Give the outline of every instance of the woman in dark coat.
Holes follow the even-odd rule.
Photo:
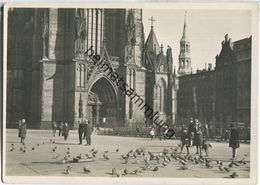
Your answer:
[[[203,141],[202,132],[202,127],[198,120],[196,118],[195,122],[194,133],[194,144],[196,147],[197,152],[195,153],[198,154],[198,152],[201,156],[202,152],[202,145]],[[199,148],[199,153],[198,151]]]
[[[232,149],[232,158],[235,158],[236,156],[236,149],[240,147],[239,140],[239,133],[237,129],[236,129],[234,124],[230,124],[230,132],[229,143],[229,147],[233,148]]]
[[[21,143],[25,144],[24,143],[24,141],[26,137],[27,129],[27,125],[25,119],[22,119],[22,121],[20,129]]]
[[[180,152],[181,154],[185,145],[187,150],[187,155],[189,155],[189,152],[190,140],[188,132],[184,125],[182,126],[181,141],[181,148]]]
[[[69,128],[68,123],[65,123],[63,126],[62,134],[64,137],[65,141],[66,141],[69,134]]]

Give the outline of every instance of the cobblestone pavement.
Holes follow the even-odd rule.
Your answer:
[[[78,136],[77,131],[71,131],[68,140],[64,142],[63,137],[53,137],[51,130],[27,130],[26,147],[25,153],[19,149],[24,146],[19,141],[17,130],[12,129],[8,129],[6,136],[6,175],[11,176],[33,176],[37,175],[50,176],[109,176],[114,177],[117,175],[112,175],[112,169],[116,168],[117,173],[124,177],[172,177],[227,178],[234,172],[238,173],[238,178],[244,178],[249,177],[250,167],[249,156],[250,149],[249,144],[242,144],[238,150],[237,162],[243,158],[247,163],[229,168],[230,172],[220,171],[216,162],[217,159],[223,161],[223,166],[227,167],[230,162],[231,152],[231,148],[228,147],[228,143],[213,143],[208,158],[211,162],[210,163],[213,168],[207,168],[205,163],[196,164],[187,160],[187,170],[180,170],[181,165],[180,160],[171,158],[171,161],[167,162],[167,166],[163,167],[162,162],[162,157],[159,165],[156,160],[150,162],[151,169],[134,173],[130,173],[144,165],[144,158],[148,156],[147,151],[145,156],[129,157],[127,164],[122,164],[126,161],[122,159],[121,155],[125,154],[132,149],[143,147],[153,153],[160,155],[164,148],[168,149],[178,147],[179,140],[167,140],[163,141],[155,140],[152,141],[148,138],[119,137],[117,136],[104,136],[93,134],[91,146],[79,145]],[[70,154],[69,162],[78,155],[91,154],[91,149],[98,150],[97,156],[91,161],[71,162],[64,164],[60,164],[66,154],[68,146]],[[83,166],[92,171],[87,174],[83,172]],[[104,151],[109,151],[107,153],[109,160],[103,158]],[[65,174],[68,164],[71,168],[69,174]],[[195,149],[194,146],[191,150],[192,157],[195,156]],[[130,174],[124,175],[123,171],[126,167]],[[155,166],[158,166],[158,171],[153,171]],[[10,151],[12,143],[14,146],[14,150]],[[181,156],[186,156],[186,149]],[[51,138],[55,143],[50,142]],[[56,147],[55,152],[52,150]],[[251,165],[255,165],[251,161]],[[116,152],[117,148],[120,151]]]

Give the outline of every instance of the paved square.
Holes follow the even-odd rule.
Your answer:
[[[183,157],[186,156],[185,149],[183,155],[175,154],[182,157],[176,159],[170,157],[170,161],[165,163],[168,166],[163,166],[163,156],[162,151],[166,148],[172,152],[171,148],[176,148],[180,140],[166,140],[160,141],[157,139],[152,141],[148,138],[119,137],[115,136],[92,135],[92,146],[80,145],[79,144],[77,131],[71,131],[68,140],[64,141],[63,137],[53,137],[51,130],[27,130],[26,147],[25,153],[19,149],[24,146],[20,142],[17,130],[11,129],[7,129],[6,154],[6,176],[37,176],[41,175],[46,176],[104,176],[117,177],[112,173],[112,169],[116,168],[117,173],[122,175],[119,177],[172,177],[227,178],[236,171],[238,178],[245,178],[249,177],[250,167],[249,157],[250,145],[246,144],[241,144],[238,150],[237,162],[243,158],[246,164],[235,163],[240,166],[233,165],[233,167],[228,169],[230,172],[221,171],[218,166],[215,160],[223,161],[223,167],[227,167],[230,163],[231,152],[231,148],[228,147],[228,143],[219,143],[211,142],[213,148],[210,151],[208,158],[211,168],[206,167],[205,163],[201,162],[198,164]],[[134,158],[131,154],[126,165],[121,156],[133,149],[145,147],[145,156],[141,155]],[[149,156],[147,150],[161,157],[158,164],[157,159],[149,162],[149,168],[145,170],[140,170],[136,173],[132,172],[145,166],[144,160]],[[77,162],[70,162],[75,157],[81,154],[84,158],[86,154],[91,154],[92,149],[98,150],[96,157],[87,161]],[[68,150],[69,147],[69,162],[65,164],[61,163]],[[187,170],[181,170],[181,158],[186,162]],[[195,148],[190,148],[193,160],[195,156]],[[83,172],[83,166],[92,171],[87,174]],[[107,153],[109,160],[103,158],[104,151],[108,151]],[[72,167],[67,175],[66,171],[67,166]],[[128,174],[124,175],[124,168],[127,168]],[[10,151],[12,143],[14,146],[14,150]],[[159,171],[152,171],[157,166]],[[251,165],[258,165],[256,164],[251,162]],[[50,142],[51,138],[55,143]],[[52,150],[56,148],[54,152]]]

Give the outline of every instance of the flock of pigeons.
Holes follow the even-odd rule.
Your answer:
[[[107,150],[102,153],[95,149],[91,149],[88,153],[84,154],[80,154],[74,157],[71,156],[71,152],[69,146],[65,150],[64,157],[57,163],[62,164],[67,164],[64,172],[63,173],[67,175],[72,171],[73,167],[68,164],[73,163],[96,161],[98,160],[97,156],[101,157],[106,161],[110,160],[110,155],[117,153],[121,156],[122,164],[128,164],[131,159],[133,164],[137,164],[138,168],[134,170],[129,170],[125,167],[120,173],[118,169],[114,168],[110,172],[106,173],[116,177],[131,175],[138,175],[147,171],[152,171],[156,172],[160,171],[160,168],[165,168],[170,165],[177,164],[176,166],[180,166],[177,170],[189,170],[191,166],[195,165],[209,169],[218,169],[222,173],[227,173],[229,178],[235,178],[239,176],[237,172],[234,171],[235,167],[246,165],[247,161],[243,157],[241,160],[235,161],[234,160],[230,161],[211,160],[202,156],[183,155],[179,154],[179,147],[172,148],[165,148],[160,152],[152,152],[143,148],[132,149],[126,153],[119,154],[119,149],[114,150],[116,151],[110,152]],[[56,145],[51,151],[54,155],[52,159],[57,159],[62,155],[56,152],[58,147]],[[24,145],[19,148],[21,152],[25,153],[29,149]],[[86,174],[92,173],[90,169],[86,167],[83,167],[83,173]],[[10,152],[16,151],[15,150],[14,144],[11,144]],[[33,151],[41,144],[38,144],[34,147],[30,148],[31,151]],[[49,143],[55,144],[55,141],[51,139]],[[45,145],[45,142],[41,143]]]

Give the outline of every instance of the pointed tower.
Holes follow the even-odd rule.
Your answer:
[[[160,46],[158,41],[154,32],[153,25],[153,21],[156,21],[152,18],[154,17],[151,17],[151,29],[145,45],[146,45],[147,50],[148,52],[152,52],[156,55],[158,55],[160,52]]]
[[[187,32],[186,17],[186,13],[188,12],[185,12],[184,26],[183,31],[182,37],[180,41],[180,47],[179,62],[178,75],[183,75],[189,73],[191,70],[191,65],[190,48],[190,43],[187,36]]]

